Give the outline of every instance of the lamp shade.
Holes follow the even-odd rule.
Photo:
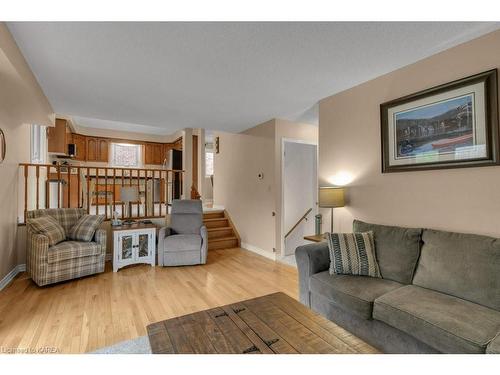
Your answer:
[[[319,207],[332,208],[343,207],[345,206],[344,193],[345,188],[337,187],[319,187]]]
[[[120,197],[121,201],[126,202],[131,202],[136,201],[139,199],[138,194],[138,190],[137,186],[122,186],[120,189]]]

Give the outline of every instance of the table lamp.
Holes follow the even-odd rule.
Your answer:
[[[134,222],[130,219],[131,215],[131,202],[135,202],[138,201],[139,197],[138,190],[137,186],[122,186],[120,189],[120,195],[121,201],[125,203],[124,208],[126,208],[126,215],[124,212],[123,218],[128,217],[128,219],[124,221],[127,223]]]
[[[335,208],[344,207],[345,205],[344,193],[345,189],[341,187],[319,187],[319,207],[326,208],[331,208],[331,232],[333,232],[333,209]]]

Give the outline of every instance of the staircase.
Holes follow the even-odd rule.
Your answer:
[[[240,238],[226,211],[212,211],[204,213],[204,218],[203,220],[204,224],[207,228],[208,234],[208,249],[210,250],[240,247]]]

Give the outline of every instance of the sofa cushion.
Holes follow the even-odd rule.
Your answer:
[[[373,315],[374,319],[380,320],[393,327],[405,332],[439,351],[446,353],[484,353],[488,344],[500,330],[500,312],[462,299],[413,285],[409,285],[383,295],[375,300]]]
[[[104,220],[104,215],[84,215],[78,220],[68,233],[68,238],[76,241],[80,241],[89,242],[93,239],[95,232]]]
[[[455,233],[426,229],[423,233],[423,243],[420,260],[414,277],[413,284],[426,288],[435,290],[483,305],[500,311],[500,239],[484,236],[469,234]]]
[[[491,341],[486,350],[486,353],[491,354],[500,354],[500,331],[492,341]]]
[[[324,271],[310,276],[310,291],[323,297],[329,300],[334,304],[346,311],[351,312],[365,319],[372,319],[373,303],[375,299],[384,294],[395,289],[402,287],[403,285],[394,281],[362,276],[342,275],[330,275],[328,271]]]
[[[51,216],[46,215],[35,218],[29,219],[27,223],[29,226],[31,231],[38,234],[41,234],[47,237],[49,246],[55,245],[65,240],[66,237],[64,228],[60,224],[56,219]]]
[[[164,240],[164,250],[169,252],[197,250],[199,253],[201,250],[201,244],[202,240],[200,235],[192,234],[179,234],[177,235],[173,235],[167,236]]]
[[[99,243],[93,242],[65,241],[56,245],[49,247],[48,251],[48,255],[47,262],[52,263],[60,262],[65,260],[84,257],[98,255],[101,253],[101,247]]]
[[[352,229],[356,232],[365,232],[372,231],[374,235],[374,239],[377,259],[381,275],[384,279],[388,279],[405,284],[411,283],[416,266],[420,253],[421,237],[422,229],[418,228],[407,228],[366,223],[355,219]]]
[[[367,276],[380,278],[380,273],[375,254],[375,246],[373,240],[373,232],[366,232],[364,233],[327,233],[327,240],[329,248],[330,262],[329,274],[342,274]]]

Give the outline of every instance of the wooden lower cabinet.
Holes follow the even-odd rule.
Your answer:
[[[79,199],[78,178],[78,174],[70,174],[68,179],[67,173],[61,173],[60,180],[64,182],[62,182],[61,196],[62,194],[61,207],[64,208],[78,208],[80,203]],[[49,179],[53,180],[57,180],[58,176],[57,173],[50,173]],[[84,182],[80,180],[80,189]]]

